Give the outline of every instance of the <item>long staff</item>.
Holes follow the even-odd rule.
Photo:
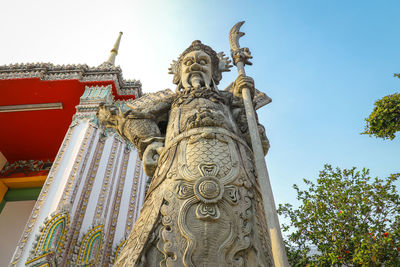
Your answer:
[[[264,208],[271,242],[273,258],[276,267],[285,267],[289,266],[281,232],[280,226],[270,182],[259,133],[254,109],[249,88],[243,88],[242,93],[251,140],[258,180],[260,185]],[[241,26],[244,24],[244,20],[234,25],[230,31],[229,36],[232,57],[234,63],[237,67],[239,75],[245,76],[245,72],[244,65],[252,65],[248,60],[252,57],[248,48],[240,48],[239,39],[245,34],[239,31]]]

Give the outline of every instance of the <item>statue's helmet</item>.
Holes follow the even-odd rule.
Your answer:
[[[185,56],[189,53],[193,51],[202,51],[209,55],[211,59],[212,71],[212,78],[215,84],[218,84],[222,77],[222,71],[229,71],[229,66],[230,60],[223,56],[226,56],[222,52],[217,54],[212,48],[208,46],[203,44],[200,40],[195,40],[179,57],[177,61],[173,61],[170,68],[169,67],[170,72],[169,73],[174,75],[173,80],[173,84],[179,84],[181,79],[181,64]]]

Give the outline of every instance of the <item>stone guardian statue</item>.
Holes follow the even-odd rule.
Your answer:
[[[271,247],[260,189],[255,170],[253,154],[242,96],[243,87],[249,89],[255,107],[262,105],[259,100],[261,93],[255,89],[253,79],[242,74],[224,91],[219,90],[217,86],[222,77],[222,71],[229,71],[230,61],[221,53],[217,53],[208,46],[196,40],[173,63],[169,71],[174,75],[173,81],[177,86],[175,93],[168,89],[157,93],[146,95],[129,103],[131,110],[124,112],[113,107],[101,106],[98,113],[99,120],[106,127],[114,128],[124,137],[130,140],[138,149],[147,175],[152,178],[141,213],[116,261],[115,266],[153,266],[184,267],[202,266],[206,267],[229,266],[273,266]],[[264,127],[257,124],[265,154],[270,145],[264,133]]]

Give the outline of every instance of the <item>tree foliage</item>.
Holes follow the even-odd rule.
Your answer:
[[[329,165],[325,165],[325,168],[321,171],[316,184],[308,180],[304,179],[307,189],[302,191],[296,184],[294,188],[297,192],[297,199],[302,203],[296,210],[291,204],[279,205],[278,213],[290,219],[290,223],[282,226],[283,233],[287,233],[286,243],[289,260],[292,266],[383,266],[400,266],[400,198],[396,191],[395,183],[399,178],[400,174],[395,174],[385,179],[372,179],[369,175],[369,170],[364,169],[359,171],[355,168],[342,170],[338,168],[334,169]],[[312,247],[317,249],[318,253],[309,253]]]
[[[365,119],[366,123],[365,131],[362,133],[380,138],[394,140],[396,132],[400,131],[400,94],[396,93],[391,95],[386,96],[380,99],[375,102],[373,110],[369,117]],[[400,74],[395,74],[396,77],[400,78]]]

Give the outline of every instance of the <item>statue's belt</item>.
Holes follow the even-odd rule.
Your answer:
[[[245,141],[242,138],[235,134],[223,128],[207,127],[200,127],[198,128],[194,128],[184,132],[171,139],[164,148],[164,151],[166,151],[172,146],[184,139],[188,138],[194,135],[205,134],[219,134],[227,136],[240,143],[244,146],[250,151],[252,151]]]

